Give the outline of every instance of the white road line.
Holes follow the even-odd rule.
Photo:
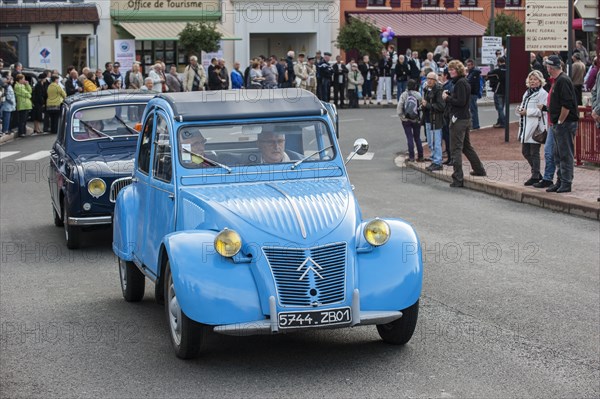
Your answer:
[[[43,151],[40,151],[18,159],[15,161],[29,161],[42,159],[50,155],[50,151],[46,150]]]
[[[362,155],[356,155],[351,159],[354,160],[372,160],[374,156],[374,153],[372,152],[367,152],[366,154]],[[350,154],[349,154],[346,159],[350,158]]]
[[[0,152],[0,159],[3,159],[10,156],[15,155],[13,154],[17,154],[21,151],[2,151],[4,152]]]

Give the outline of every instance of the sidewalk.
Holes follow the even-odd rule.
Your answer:
[[[487,177],[475,177],[468,175],[471,170],[471,166],[463,155],[463,169],[465,176],[465,187],[471,189],[484,192],[504,198],[574,215],[600,220],[600,169],[599,165],[574,166],[573,192],[561,194],[548,193],[543,189],[526,187],[522,184],[531,176],[529,166],[521,153],[521,144],[517,140],[518,123],[510,123],[510,143],[504,143],[504,129],[486,128],[470,132],[471,142],[485,166],[487,173]],[[450,182],[453,170],[452,166],[444,166],[444,171],[430,172],[425,170],[429,162],[421,163],[407,162],[408,156],[402,155],[396,158],[396,164],[418,170],[438,179]],[[541,171],[543,175],[544,168],[543,145],[540,151],[542,160]],[[425,156],[429,157],[428,148],[425,145]]]

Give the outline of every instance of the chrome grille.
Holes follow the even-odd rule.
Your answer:
[[[112,182],[110,189],[109,200],[114,203],[120,190],[127,186],[127,185],[131,184],[132,180],[132,177],[125,177],[116,180]]]
[[[325,305],[344,301],[345,297],[346,263],[346,243],[338,243],[329,245],[305,249],[267,247],[263,248],[274,278],[281,306],[291,306],[308,307],[314,304]]]

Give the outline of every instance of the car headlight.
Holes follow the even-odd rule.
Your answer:
[[[390,228],[388,223],[383,220],[377,218],[372,220],[365,226],[364,231],[364,236],[368,243],[374,246],[380,246],[385,244],[389,239],[391,233]]]
[[[216,237],[214,242],[215,248],[219,254],[225,257],[232,257],[236,255],[241,249],[242,241],[240,235],[236,231],[225,228],[224,230],[219,233]]]
[[[88,183],[88,191],[90,195],[96,198],[98,198],[103,195],[106,191],[106,184],[103,179],[97,178],[93,178],[95,179],[91,179]]]

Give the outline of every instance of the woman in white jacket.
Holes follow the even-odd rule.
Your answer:
[[[548,94],[543,88],[545,81],[543,75],[538,70],[534,70],[528,74],[526,82],[527,89],[523,96],[522,103],[516,108],[516,114],[520,117],[518,138],[522,145],[522,153],[529,164],[531,168],[531,176],[523,185],[530,186],[540,181],[542,178],[540,171],[540,150],[541,144],[533,140],[533,135],[538,129],[547,130],[548,114],[540,109],[547,104]]]

